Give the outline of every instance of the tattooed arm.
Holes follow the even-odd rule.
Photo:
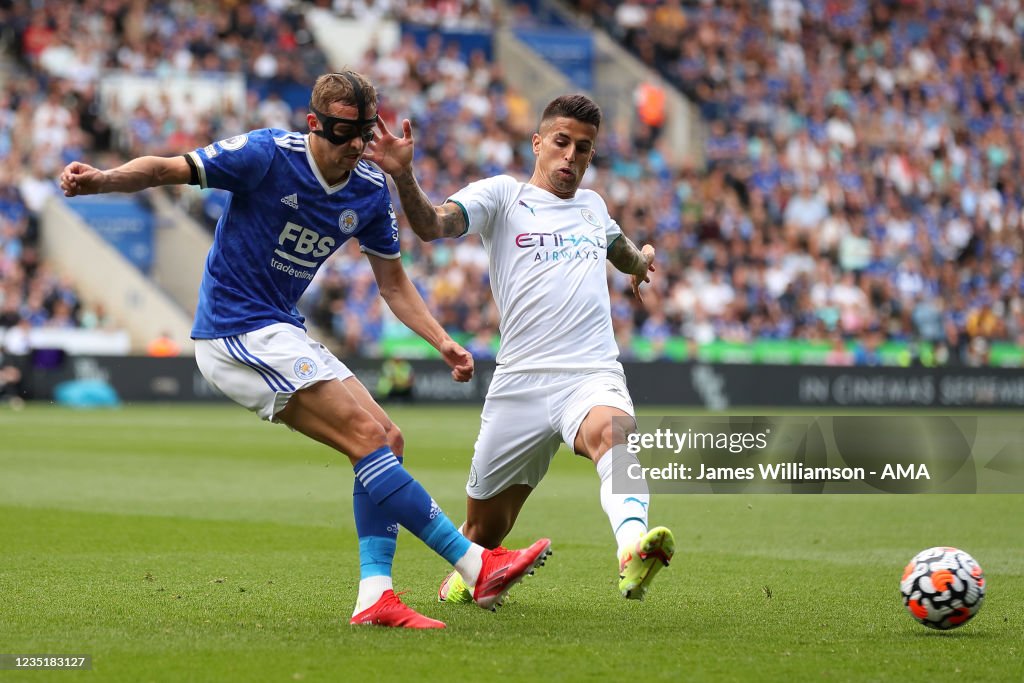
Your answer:
[[[438,206],[433,206],[418,184],[411,169],[407,173],[392,176],[399,195],[400,202],[414,232],[424,241],[430,241],[442,238],[451,238],[463,236],[468,228],[466,217],[461,207],[452,201]]]
[[[402,138],[395,137],[382,118],[378,120],[378,132],[373,141],[364,152],[363,158],[374,163],[391,176],[397,189],[402,207],[408,218],[413,230],[424,242],[446,237],[459,237],[467,232],[468,224],[464,211],[456,203],[448,203],[435,207],[420,187],[413,172],[414,140],[411,123],[407,118],[402,121]]]
[[[620,235],[609,246],[607,252],[607,258],[619,271],[630,275],[633,294],[641,301],[640,284],[644,282],[650,282],[649,272],[655,272],[654,260],[655,250],[651,245],[647,244],[640,250],[626,235]]]

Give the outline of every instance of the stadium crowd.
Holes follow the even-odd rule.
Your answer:
[[[697,102],[707,126],[704,169],[694,160],[678,160],[653,131],[602,129],[597,158],[583,185],[603,194],[614,216],[635,242],[657,245],[659,270],[641,305],[632,299],[626,279],[613,274],[612,313],[624,358],[643,344],[647,358],[662,355],[673,338],[693,344],[798,339],[835,345],[828,362],[874,364],[885,342],[910,342],[928,350],[926,362],[984,364],[990,342],[1024,343],[1024,284],[1021,174],[1021,38],[1024,14],[1018,3],[894,2],[787,0],[698,2],[574,0],[582,21],[593,20]],[[5,9],[21,66],[0,89],[0,275],[3,311],[16,309],[35,324],[83,324],[103,316],[82,307],[73,289],[38,262],[32,206],[54,190],[51,177],[68,158],[85,155],[103,165],[144,153],[175,154],[255,127],[305,129],[305,109],[274,94],[308,86],[326,66],[298,6],[284,0],[228,4],[222,13],[200,4],[86,0],[77,7],[51,0]],[[371,50],[355,65],[378,84],[384,118],[410,117],[415,125],[420,183],[435,203],[473,179],[500,172],[528,178],[533,159],[528,140],[537,115],[482,52],[466,57],[436,34],[422,46],[407,36],[394,51]],[[484,358],[494,352],[497,316],[488,286],[486,256],[475,238],[423,245],[405,228],[402,258],[446,329],[470,334],[469,348]],[[404,332],[382,309],[366,262],[351,243],[320,272],[303,303],[311,319],[335,335],[347,352],[377,353],[382,342]],[[246,107],[202,114],[180,101],[145,102],[129,112],[100,108],[95,81],[106,67],[158,73],[207,69],[245,74],[250,90]],[[382,14],[436,26],[487,24],[494,17],[490,3],[338,0],[317,3],[354,18]],[[216,192],[184,191],[180,198],[213,222],[221,205]]]
[[[660,244],[662,259],[676,260],[658,281],[669,330],[696,339],[809,338],[834,337],[859,340],[857,362],[876,362],[870,352],[881,341],[913,341],[933,345],[952,362],[984,363],[990,341],[1024,342],[1024,275],[1022,257],[1024,195],[1019,184],[1024,136],[1021,44],[1024,10],[1018,2],[791,0],[701,2],[574,0],[581,21],[594,21],[697,102],[706,125],[706,173],[687,171],[645,185],[651,194],[633,192],[615,208],[624,225]]]
[[[7,83],[0,91],[0,328],[17,329],[21,320],[33,326],[72,327],[98,322],[93,311],[84,309],[74,284],[53,271],[40,256],[38,212],[47,198],[57,191],[50,174],[57,169],[50,161],[61,158],[59,153],[51,159],[46,156],[45,144],[37,144],[33,138],[19,135],[18,131],[38,130],[39,126],[59,125],[45,120],[49,115],[46,97],[35,98],[31,88],[23,89],[30,81]],[[21,347],[19,342],[4,343],[10,353]]]

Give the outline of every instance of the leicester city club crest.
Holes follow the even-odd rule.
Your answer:
[[[222,140],[218,143],[221,148],[227,151],[234,151],[240,149],[245,146],[248,140],[248,134],[243,134],[230,137]]]
[[[351,209],[346,209],[339,215],[339,227],[342,232],[346,234],[352,234],[356,229],[358,227],[359,219],[357,212]]]
[[[313,378],[317,373],[317,367],[314,361],[308,357],[302,357],[295,362],[294,369],[295,375],[299,378],[305,380]]]

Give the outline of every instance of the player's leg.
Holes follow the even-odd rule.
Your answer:
[[[467,517],[462,529],[467,537],[487,548],[498,547],[511,530],[527,498],[544,477],[561,442],[560,434],[552,425],[548,400],[553,391],[552,373],[503,373],[493,376],[481,415],[481,425],[475,444],[467,485]]]
[[[461,529],[468,538],[486,548],[498,548],[512,529],[527,498],[544,476],[560,443],[560,435],[552,429],[547,401],[549,379],[541,374],[497,374],[492,380],[481,416],[481,428],[476,441],[467,487],[467,518]],[[438,591],[438,600],[456,603],[470,603],[469,590],[454,571],[444,579]]]
[[[625,481],[621,476],[629,465],[636,461],[635,457],[621,449],[613,449],[614,444],[626,442],[623,422],[632,416],[621,408],[604,405],[597,405],[589,409],[578,430],[573,445],[574,451],[588,458],[594,462],[601,484],[600,490],[602,507],[609,518],[620,553],[635,543],[636,539],[648,531],[648,510],[650,498],[645,482],[640,479],[629,493],[614,493],[613,484],[614,480]]]
[[[471,586],[471,600],[482,607],[492,609],[501,604],[509,589],[527,573],[533,573],[535,566],[543,565],[546,557],[550,554],[550,541],[543,539],[523,550],[508,551],[504,548],[485,550],[474,543],[461,561],[455,561],[456,573],[464,583]],[[345,382],[362,407],[379,420],[387,431],[389,444],[403,447],[403,440],[400,433],[368,391],[354,377]],[[341,362],[323,345],[312,342],[313,350],[325,358],[325,362],[341,372],[350,374]],[[440,525],[443,517],[443,525],[452,526],[450,522],[428,496],[431,506],[431,514],[436,514],[439,521],[431,522]],[[478,553],[481,558],[479,571],[473,561]],[[399,450],[397,460],[401,462],[401,455]],[[419,483],[414,481],[416,487],[420,487]]]
[[[514,484],[488,499],[467,498],[467,513],[466,520],[461,529],[465,536],[472,541],[486,548],[494,548],[500,546],[513,527],[526,500],[534,489],[526,484]]]
[[[462,537],[425,491],[400,464],[388,445],[388,430],[362,405],[343,383],[339,375],[352,376],[344,366],[319,345],[309,339],[301,329],[281,324],[232,338],[197,341],[197,363],[206,378],[218,389],[265,419],[284,422],[296,430],[348,456],[369,498],[391,518],[399,522],[454,565],[472,586],[477,603],[488,609],[499,603],[509,588],[546,555],[550,542],[544,538],[526,550],[501,553],[488,552]]]
[[[628,599],[642,599],[657,573],[672,560],[675,545],[672,532],[664,527],[648,528],[648,516],[650,497],[646,481],[629,478],[627,472],[630,465],[638,464],[637,458],[624,448],[626,433],[635,423],[632,404],[625,387],[624,379],[617,373],[599,373],[583,380],[568,401],[565,415],[566,435],[572,435],[573,451],[594,461],[600,481],[600,499],[616,540],[620,579],[619,590]]]
[[[239,337],[196,341],[197,362],[205,377],[227,395],[267,420],[283,422],[336,448],[358,450],[383,440],[398,453],[402,453],[403,444],[400,432],[375,404],[362,400],[357,381],[346,367],[319,345],[311,342],[302,330],[288,325],[274,325]],[[391,571],[398,525],[394,518],[381,514],[357,480],[354,488],[353,505],[360,550],[360,576],[359,593],[353,623],[368,623],[417,628],[440,628],[444,623],[420,615],[406,606],[395,596],[391,583]],[[342,441],[327,434],[317,434],[316,414],[301,407],[313,397],[325,395],[352,414],[342,414],[341,419],[352,426],[348,441]]]
[[[359,478],[353,478],[353,511],[359,544],[360,566],[360,583],[353,618],[377,604],[389,591],[393,593],[392,567],[395,554],[399,529],[398,521],[384,513],[370,498]],[[358,404],[366,410],[384,429],[387,443],[399,462],[403,462],[404,440],[399,429],[353,375],[343,382]]]
[[[331,380],[307,387],[295,393],[276,418],[298,431],[340,450],[347,447],[358,453],[382,442],[388,445],[372,449],[393,452],[404,445],[397,429],[356,378],[350,376],[343,381]],[[396,547],[399,524],[397,517],[386,507],[375,503],[360,478],[356,476],[353,487],[353,511],[359,544],[360,578],[357,600],[350,623],[423,628],[440,628],[445,624],[419,614],[401,602],[393,591],[392,568]],[[321,411],[311,408],[313,404],[331,404],[335,409],[326,412],[326,421],[350,427],[344,430],[349,441],[344,441],[323,424],[324,417]],[[394,461],[401,462],[399,455],[393,455]],[[370,441],[359,441],[359,436]]]
[[[355,399],[342,382],[321,382],[296,393],[277,417],[293,428],[346,454],[353,463],[356,476],[383,515],[396,520],[451,564],[467,584],[474,589],[474,602],[489,609],[501,604],[507,590],[535,567],[541,565],[549,552],[550,540],[542,539],[523,551],[486,550],[463,536],[421,485],[406,471],[386,444],[385,429]],[[360,457],[354,453],[366,453]]]
[[[485,548],[492,549],[498,548],[511,530],[526,500],[534,488],[525,484],[515,484],[488,499],[477,499],[467,496],[467,518],[459,530],[469,539]],[[472,603],[472,593],[457,572],[450,572],[441,583],[438,592],[438,601],[458,604]]]

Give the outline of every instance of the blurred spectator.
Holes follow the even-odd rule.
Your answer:
[[[882,335],[878,327],[872,327],[868,332],[860,337],[853,352],[853,364],[859,366],[877,366],[882,364],[882,357],[880,351],[880,347]]]
[[[5,364],[1,353],[0,356],[0,404],[5,403],[16,409],[20,408],[23,404],[25,391],[22,385],[22,374],[19,368],[14,366]]]
[[[847,349],[846,344],[841,335],[836,334],[832,336],[832,345],[825,358],[825,364],[831,366],[849,366],[854,364],[854,355]]]
[[[0,388],[0,401],[7,401],[14,407],[19,407],[21,402],[28,396],[25,380],[31,366],[31,352],[30,329],[28,321],[15,317],[0,316],[0,329],[6,326],[6,331],[0,337]]]
[[[665,124],[666,118],[666,95],[663,87],[652,80],[647,80],[640,83],[634,91],[634,99],[639,123],[638,130],[634,136],[634,143],[638,150],[649,151],[657,141]]]
[[[171,357],[179,355],[181,351],[181,347],[173,338],[168,331],[164,331],[157,337],[151,340],[147,345],[146,350],[148,356],[155,357]]]
[[[410,402],[414,401],[414,392],[415,374],[411,363],[406,359],[391,357],[384,360],[376,389],[377,396],[380,400]]]

